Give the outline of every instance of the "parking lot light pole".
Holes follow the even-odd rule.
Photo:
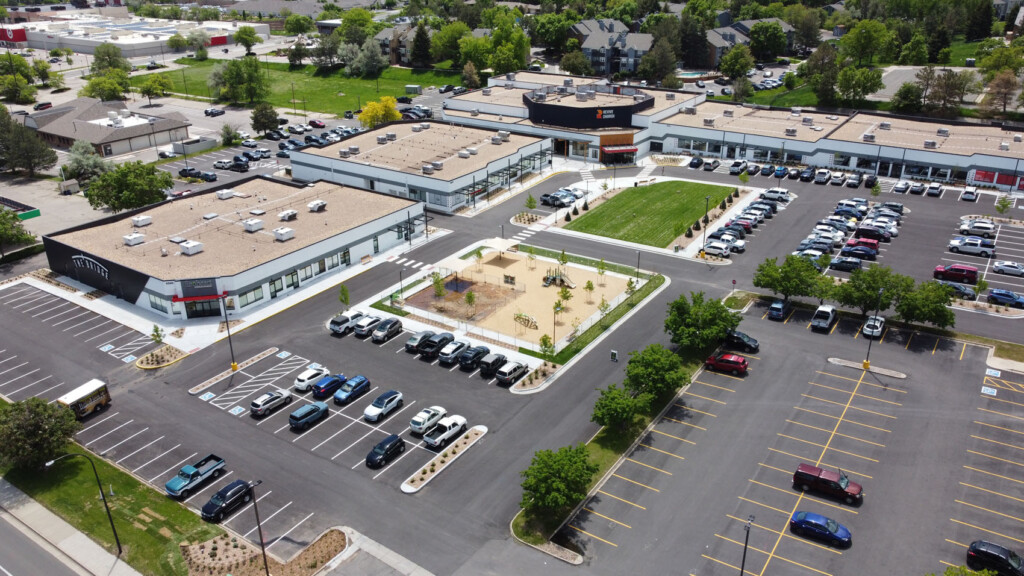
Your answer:
[[[866,370],[870,369],[870,352],[873,338],[867,337],[869,343],[867,351],[866,357],[863,363],[863,369]],[[878,291],[878,297],[876,305],[876,318],[880,312],[880,301],[882,296],[883,290],[881,287]]]
[[[261,548],[265,570],[266,576],[270,576],[268,563],[265,550],[265,546],[260,519],[258,511],[258,499],[256,496],[255,488],[261,484],[263,480],[257,480],[250,483],[250,487],[252,494],[254,511],[256,519]]]
[[[706,242],[708,222],[709,202],[710,196],[706,196],[706,207],[704,220],[703,225],[703,236],[701,252],[702,256],[704,253],[704,247],[706,246]]]
[[[637,250],[637,263],[635,277],[638,284],[639,281],[639,275],[640,261],[641,251]]]
[[[92,467],[97,483],[102,501],[104,505],[116,543],[119,557],[122,553],[122,548],[105,495],[103,491],[102,484],[99,477],[93,460],[85,454],[77,453],[68,453],[45,463],[45,468],[48,469],[58,461],[72,457],[82,457],[87,459]]]
[[[400,297],[404,296],[404,286],[403,281],[404,267],[399,269],[400,277]]]
[[[231,357],[231,368],[233,372],[238,370],[238,365],[235,359],[231,337],[230,328],[230,324],[227,313],[226,300],[226,296],[221,296],[221,300],[224,313],[224,318]]]
[[[749,540],[749,536],[751,525],[755,518],[755,515],[749,515],[746,525],[744,527],[745,532],[745,536],[743,552],[741,562],[740,572],[740,576],[743,576],[744,572],[746,554],[748,546]]]

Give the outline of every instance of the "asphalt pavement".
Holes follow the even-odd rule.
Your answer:
[[[5,576],[31,576],[44,574],[48,576],[80,576],[89,573],[81,569],[74,570],[57,560],[52,550],[38,543],[35,538],[31,538],[16,527],[12,522],[18,522],[5,514],[0,514],[0,572]]]

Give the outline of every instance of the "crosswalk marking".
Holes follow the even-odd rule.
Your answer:
[[[243,383],[222,393],[210,401],[210,404],[222,409],[230,408],[238,401],[266,386],[272,384],[289,373],[306,365],[309,361],[301,356],[292,356]]]

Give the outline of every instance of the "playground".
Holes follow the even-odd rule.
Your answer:
[[[624,293],[629,278],[609,272],[602,276],[594,269],[572,264],[562,266],[556,261],[539,257],[531,262],[524,253],[490,251],[484,254],[480,263],[472,261],[462,271],[447,273],[444,278],[446,294],[443,300],[436,298],[431,283],[423,283],[423,289],[406,298],[406,305],[423,310],[469,324],[470,338],[476,327],[488,331],[497,332],[537,345],[542,335],[547,334],[561,340],[574,331],[573,322],[584,324],[590,316],[598,314],[602,295],[609,303]],[[563,311],[557,315],[556,324],[553,308],[564,286],[572,297],[563,303]],[[471,290],[476,300],[472,308],[465,303],[465,294]],[[590,296],[584,288],[589,280],[595,288]]]

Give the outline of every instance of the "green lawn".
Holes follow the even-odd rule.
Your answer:
[[[977,48],[981,41],[971,42],[965,42],[962,36],[958,36],[950,45],[951,53],[951,57],[949,65],[954,66],[965,66],[965,58],[974,58]]]
[[[779,107],[800,107],[813,106],[817,104],[817,97],[809,85],[804,84],[791,91],[787,90],[783,87],[771,90],[767,90],[753,93],[751,97],[747,99],[747,102],[763,105],[769,105]]]
[[[730,187],[674,181],[627,189],[569,223],[567,229],[659,247],[666,247],[688,227],[705,215],[705,197],[710,195],[710,207],[714,208],[733,191]]]
[[[268,100],[282,111],[294,111],[302,115],[303,110],[340,114],[348,110],[355,110],[382,96],[403,96],[406,84],[418,84],[424,87],[459,83],[460,75],[456,72],[449,73],[426,70],[414,70],[392,67],[386,69],[376,78],[347,78],[341,70],[325,75],[317,75],[315,66],[292,67],[283,63],[266,63],[262,65],[270,77],[271,92]],[[206,81],[217,60],[197,61],[190,59],[178,59],[178,63],[188,66],[184,69],[159,73],[172,83],[172,92],[202,96],[210,96]]]
[[[205,522],[185,507],[77,445],[73,445],[68,452],[88,454],[95,463],[104,487],[124,553],[124,559],[142,574],[158,576],[182,576],[187,573],[177,545],[184,541],[206,540],[223,532],[217,526]],[[116,554],[116,547],[106,513],[97,492],[96,480],[89,463],[83,458],[70,458],[55,464],[53,468],[44,472],[0,470],[7,480],[111,552]]]

